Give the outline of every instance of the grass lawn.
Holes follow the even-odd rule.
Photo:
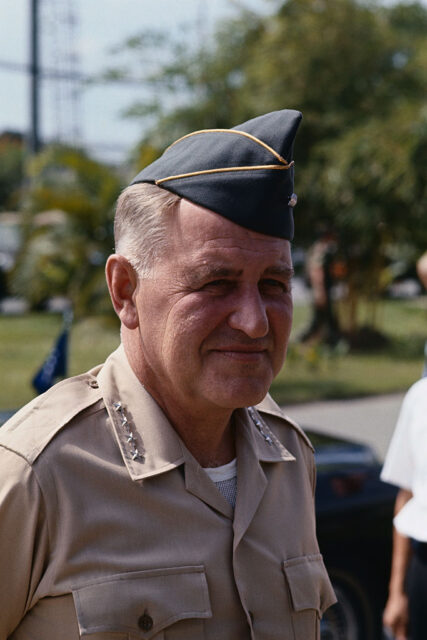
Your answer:
[[[405,301],[387,300],[380,303],[377,310],[377,326],[389,339],[389,345],[380,349],[347,352],[344,345],[340,345],[334,350],[313,346],[304,346],[296,342],[296,336],[308,322],[311,310],[307,307],[295,307],[294,323],[288,355],[285,365],[273,384],[271,391],[275,400],[281,404],[286,404],[324,399],[343,398],[386,393],[405,390],[420,377],[423,365],[424,344],[427,339],[427,297]],[[367,309],[362,307],[360,311],[360,323],[366,322]]]
[[[0,363],[2,374],[0,389],[0,410],[15,408],[21,406],[36,395],[30,381],[49,353],[62,328],[62,318],[55,314],[41,314],[33,313],[22,316],[0,316]],[[119,326],[110,319],[106,319],[91,317],[77,323],[72,328],[69,343],[69,374],[74,375],[83,372],[104,361],[107,355],[119,345]]]
[[[422,367],[424,342],[427,337],[427,300],[425,297],[409,301],[384,301],[379,305],[377,326],[390,337],[390,344],[386,348],[355,353],[348,353],[340,346],[334,351],[313,347],[304,347],[296,342],[296,336],[308,322],[310,311],[308,307],[298,306],[295,310],[294,326],[286,364],[273,384],[272,394],[279,403],[287,404],[325,398],[340,398],[405,390],[419,377]],[[53,314],[33,314],[22,316],[0,316],[0,358],[2,377],[0,388],[0,410],[16,408],[30,400],[35,394],[31,385],[31,379],[48,354],[61,328],[61,318]],[[69,357],[69,375],[84,371],[101,362],[119,343],[119,326],[110,319],[92,317],[76,323],[71,331]]]

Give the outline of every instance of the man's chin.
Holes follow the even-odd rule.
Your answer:
[[[217,395],[217,404],[228,409],[236,409],[255,405],[260,403],[264,399],[268,392],[270,384],[258,384],[256,385],[247,383],[241,386],[240,385],[232,384],[222,393]]]

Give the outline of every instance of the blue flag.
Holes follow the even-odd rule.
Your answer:
[[[68,345],[68,335],[72,317],[69,313],[64,319],[64,328],[55,343],[50,353],[40,368],[35,375],[32,381],[33,386],[39,394],[44,392],[54,384],[57,377],[65,377],[67,373]]]

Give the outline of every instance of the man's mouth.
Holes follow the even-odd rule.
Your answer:
[[[233,360],[242,362],[255,363],[264,357],[269,351],[265,348],[261,348],[258,346],[231,345],[214,349],[213,351]]]

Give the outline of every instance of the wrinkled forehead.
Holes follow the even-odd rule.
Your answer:
[[[285,239],[260,233],[246,229],[214,212],[182,199],[179,207],[171,223],[171,239],[170,250],[174,252],[176,258],[181,262],[201,265],[209,264],[217,268],[232,268],[235,263],[255,262],[266,265],[291,266],[290,242]]]

